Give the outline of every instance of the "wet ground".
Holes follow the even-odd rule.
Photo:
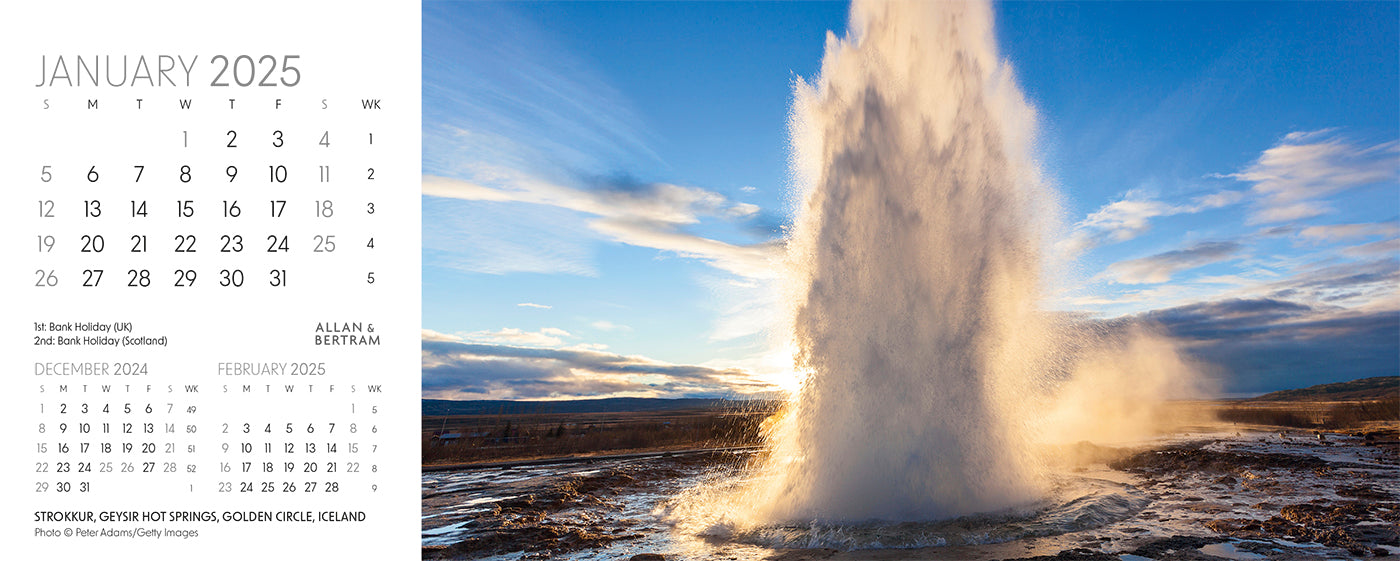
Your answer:
[[[428,559],[713,559],[717,560],[914,559],[1206,560],[1227,559],[1344,559],[1400,555],[1400,456],[1394,434],[1364,436],[1331,434],[1321,441],[1312,432],[1221,431],[1172,436],[1142,447],[1118,448],[1081,444],[1070,448],[1081,463],[1067,466],[1053,480],[1053,493],[1045,501],[1019,510],[938,522],[777,526],[737,532],[690,530],[671,521],[684,492],[701,484],[722,485],[742,477],[747,452],[688,453],[557,465],[539,465],[423,474],[423,558]]]

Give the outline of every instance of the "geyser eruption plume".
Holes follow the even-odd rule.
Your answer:
[[[1058,452],[1041,438],[1096,438],[1101,424],[1134,429],[1111,437],[1146,436],[1161,397],[1182,397],[1193,388],[1194,372],[1170,341],[1131,321],[1101,322],[1038,310],[1046,251],[1059,218],[1056,194],[1041,179],[1031,155],[1035,117],[995,45],[991,7],[985,3],[930,2],[880,3],[858,0],[852,5],[848,37],[828,36],[822,68],[814,84],[798,82],[792,118],[795,223],[788,240],[784,294],[788,340],[804,380],[783,411],[766,422],[767,449],[741,477],[698,486],[667,505],[672,520],[702,534],[740,535],[789,547],[799,543],[860,547],[843,525],[871,521],[925,521],[1034,504],[1044,507],[1049,489],[1046,472]],[[915,540],[897,532],[870,540]],[[789,531],[812,521],[810,535]]]
[[[791,328],[806,379],[786,416],[774,430],[769,478],[757,489],[758,520],[932,519],[1008,507],[1030,501],[1038,495],[1027,436],[1013,408],[1027,396],[1044,337],[1036,306],[1043,229],[1057,207],[1030,157],[1034,115],[996,49],[990,6],[984,3],[922,2],[896,3],[855,2],[851,11],[851,32],[845,40],[829,35],[820,75],[814,85],[798,84],[793,120],[798,213],[789,244]]]

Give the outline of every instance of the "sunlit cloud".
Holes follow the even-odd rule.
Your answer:
[[[568,331],[556,328],[548,327],[533,332],[515,328],[505,328],[495,331],[482,331],[460,334],[460,340],[471,341],[500,343],[529,346],[556,347],[564,344],[564,339],[573,337]]]
[[[670,252],[679,256],[698,259],[720,269],[743,277],[770,278],[775,274],[772,264],[781,246],[773,243],[746,245],[729,243],[684,232],[681,227],[698,223],[705,218],[740,219],[755,215],[759,207],[745,203],[734,203],[717,193],[697,188],[660,183],[611,186],[594,189],[580,189],[559,185],[519,172],[496,170],[493,179],[500,187],[490,187],[477,182],[434,176],[423,177],[423,191],[426,196],[474,201],[517,202],[561,208],[596,216],[587,225],[592,231],[616,242]]]
[[[600,219],[590,223],[591,227],[618,242],[670,252],[679,256],[701,260],[719,269],[742,277],[759,278],[773,278],[777,275],[774,264],[782,245],[775,243],[764,243],[748,245],[738,245],[686,233],[648,223],[613,219]]]
[[[1108,204],[1088,216],[1076,225],[1069,242],[1070,250],[1076,253],[1109,242],[1122,242],[1136,237],[1149,230],[1149,219],[1171,213],[1171,206],[1154,200],[1125,198]]]
[[[1392,237],[1400,235],[1400,221],[1393,220],[1384,222],[1319,225],[1306,227],[1299,232],[1300,237],[1326,242],[1373,237]]]
[[[1232,272],[1198,276],[1163,284],[1116,284],[1090,289],[1085,293],[1073,291],[1056,299],[1057,304],[1073,309],[1107,311],[1132,314],[1147,310],[1173,308],[1209,301],[1270,299],[1316,306],[1362,310],[1400,309],[1400,259],[1400,239],[1391,238],[1357,245],[1331,249],[1316,255],[1266,259],[1240,256],[1249,265]],[[1165,264],[1217,257],[1218,251],[1199,252],[1188,259],[1185,254],[1198,247],[1116,264],[1119,269],[1101,274],[1099,278],[1113,279],[1113,272],[1126,274],[1132,280],[1143,280],[1154,273],[1172,275],[1155,267]],[[1130,263],[1137,268],[1125,269],[1124,263]],[[1223,259],[1235,259],[1232,252]]]
[[[421,329],[421,339],[426,342],[459,342],[463,340],[460,336],[438,332],[434,330],[423,328],[425,329]]]
[[[531,308],[538,309],[552,309],[552,306],[548,305],[539,304],[530,302],[517,303],[517,307]]]
[[[1400,286],[1400,260],[1392,253],[1383,258],[1361,261],[1334,263],[1325,262],[1304,268],[1288,278],[1249,288],[1246,293],[1272,298],[1335,306],[1364,307],[1379,301],[1393,301],[1397,296],[1396,286]]]
[[[1393,238],[1382,240],[1345,248],[1342,250],[1345,255],[1356,258],[1370,258],[1384,256],[1389,256],[1393,257],[1400,254],[1400,238]]]
[[[1138,191],[1130,191],[1121,199],[1105,205],[1075,225],[1069,237],[1059,244],[1059,249],[1072,256],[1102,245],[1127,241],[1140,236],[1149,231],[1151,219],[1182,214],[1191,214],[1232,205],[1245,198],[1243,192],[1226,190],[1194,198],[1188,204],[1170,204],[1147,196]]]
[[[630,326],[618,324],[604,320],[600,320],[591,323],[590,325],[596,329],[604,331],[631,331],[632,329]]]
[[[1333,128],[1319,131],[1289,133],[1277,144],[1263,152],[1257,160],[1239,172],[1223,176],[1252,184],[1253,208],[1248,222],[1259,224],[1295,221],[1331,213],[1333,207],[1322,199],[1331,195],[1363,186],[1396,181],[1400,171],[1397,161],[1400,156],[1400,141],[1391,141],[1369,146],[1357,145],[1335,135]]]
[[[1198,212],[1204,210],[1220,208],[1235,204],[1245,198],[1245,193],[1240,191],[1224,190],[1218,192],[1198,197],[1193,200],[1193,204],[1187,208],[1187,212]]]
[[[1105,274],[1120,283],[1137,284],[1167,283],[1175,273],[1227,260],[1236,256],[1241,248],[1240,243],[1225,241],[1227,242],[1203,242],[1184,249],[1170,251],[1146,257],[1118,262],[1109,266]]]

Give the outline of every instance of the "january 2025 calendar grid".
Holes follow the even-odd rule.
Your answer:
[[[16,5],[6,8],[2,92],[4,111],[4,274],[3,354],[5,435],[3,541],[22,558],[100,559],[259,558],[407,558],[417,555],[420,107],[419,9],[416,3],[261,2],[228,4],[95,2]]]

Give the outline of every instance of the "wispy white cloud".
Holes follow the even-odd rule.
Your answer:
[[[1194,295],[1192,290],[1182,284],[1174,284],[1101,286],[1090,289],[1070,292],[1055,299],[1052,303],[1059,308],[1094,314],[1120,314],[1161,307],[1173,303],[1191,300]]]
[[[1072,256],[1097,246],[1131,240],[1149,231],[1151,220],[1155,218],[1184,214],[1190,214],[1225,207],[1239,202],[1244,196],[1243,192],[1227,190],[1197,197],[1185,204],[1171,204],[1152,198],[1137,190],[1127,191],[1122,199],[1106,204],[1075,225],[1069,237],[1058,245],[1061,250]]]
[[[619,324],[604,320],[600,320],[591,323],[590,325],[596,329],[607,331],[631,331],[632,329],[630,326]]]
[[[533,332],[515,328],[505,328],[495,331],[480,331],[460,334],[456,335],[458,341],[469,341],[543,347],[557,347],[564,344],[564,339],[573,337],[568,331],[558,328],[546,327]]]
[[[1318,131],[1289,133],[1277,144],[1263,152],[1257,160],[1239,172],[1223,176],[1250,183],[1255,199],[1249,222],[1259,224],[1295,221],[1330,213],[1333,209],[1324,199],[1329,196],[1358,187],[1396,181],[1400,174],[1400,141],[1391,141],[1369,146],[1357,145],[1337,136],[1332,128]]]
[[[1301,237],[1319,241],[1329,242],[1372,237],[1392,237],[1400,235],[1400,221],[1392,220],[1383,222],[1319,225],[1306,227],[1298,233]]]
[[[459,342],[463,340],[461,336],[438,332],[434,330],[423,328],[425,329],[421,329],[421,339],[424,341],[449,342]]]
[[[1339,262],[1327,260],[1301,266],[1288,278],[1246,289],[1244,294],[1304,302],[1313,305],[1323,304],[1331,306],[1369,307],[1382,302],[1395,302],[1400,296],[1395,287],[1400,286],[1400,262],[1393,251],[1378,257],[1364,260]]]
[[[523,302],[516,305],[520,307],[539,309],[552,309],[552,306],[548,305],[539,304],[531,302]]]
[[[1292,222],[1320,216],[1331,212],[1332,208],[1323,202],[1313,201],[1306,201],[1289,204],[1260,205],[1249,218],[1249,224],[1264,224],[1280,222]]]
[[[1111,241],[1124,241],[1134,238],[1149,229],[1149,219],[1173,213],[1173,207],[1156,200],[1133,198],[1134,193],[1130,192],[1127,198],[1107,204],[1088,216],[1076,226],[1076,231],[1084,233],[1102,233]]]
[[[1108,267],[1105,274],[1120,283],[1135,284],[1151,284],[1168,282],[1175,273],[1234,258],[1242,247],[1236,242],[1224,242],[1202,242],[1187,248],[1165,252],[1146,257],[1117,262]]]
[[[1205,210],[1225,207],[1236,203],[1244,199],[1245,193],[1240,191],[1225,190],[1195,198],[1192,205],[1188,207],[1188,212],[1197,212]]]
[[[744,218],[757,213],[759,209],[753,204],[731,202],[721,194],[699,188],[662,183],[636,184],[622,181],[592,189],[579,189],[544,180],[530,174],[513,170],[496,168],[482,170],[476,182],[429,175],[423,178],[423,190],[426,195],[479,201],[520,202],[557,207],[607,218],[675,226],[699,223],[703,217]]]
[[[524,173],[497,169],[492,179],[500,186],[492,187],[476,182],[436,176],[424,176],[423,193],[428,196],[478,201],[519,202],[562,208],[599,217],[587,223],[590,229],[616,242],[666,251],[685,257],[700,259],[720,269],[743,277],[770,278],[775,274],[772,262],[780,247],[776,244],[738,245],[687,233],[681,227],[698,223],[704,218],[741,219],[756,215],[759,207],[745,203],[735,203],[717,193],[698,188],[661,183],[594,189],[577,189],[542,180]]]
[[[1349,247],[1343,249],[1343,253],[1349,257],[1360,258],[1371,258],[1387,256],[1394,257],[1400,254],[1400,238],[1392,238]]]
[[[1272,299],[1292,301],[1310,306],[1336,307],[1357,310],[1400,309],[1400,240],[1391,238],[1324,252],[1308,260],[1302,257],[1253,263],[1250,268],[1231,274],[1199,276],[1185,281],[1151,285],[1144,289],[1105,290],[1094,294],[1064,297],[1060,301],[1072,307],[1111,308],[1121,313],[1181,306],[1221,299]],[[1199,246],[1132,261],[1130,266],[1119,265],[1119,270],[1105,273],[1100,276],[1112,278],[1117,274],[1125,274],[1129,280],[1142,281],[1159,280],[1183,269],[1161,270],[1169,265],[1222,261],[1236,258],[1228,249],[1191,253],[1192,248],[1200,250]]]
[[[777,274],[774,264],[782,247],[779,243],[765,243],[749,245],[739,245],[694,235],[649,223],[612,219],[601,219],[589,223],[592,228],[621,243],[667,251],[683,257],[699,259],[717,268],[742,277],[759,278],[774,278]]]

